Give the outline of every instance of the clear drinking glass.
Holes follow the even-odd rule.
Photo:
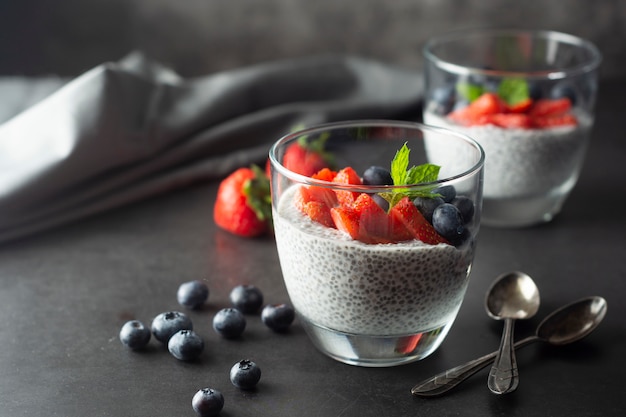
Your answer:
[[[522,227],[550,221],[558,213],[578,179],[592,130],[597,89],[597,72],[602,56],[592,43],[571,35],[550,31],[484,29],[455,32],[431,39],[424,47],[425,103],[423,113],[424,123],[461,131],[480,142],[486,154],[484,191],[483,224],[504,227]],[[495,96],[501,101],[489,100]]]
[[[317,126],[289,134],[278,140],[270,150],[272,201],[275,235],[281,268],[288,293],[303,326],[317,349],[335,359],[349,364],[374,367],[391,366],[419,360],[431,354],[442,342],[453,323],[467,290],[481,216],[483,151],[475,141],[463,134],[415,123],[391,121],[351,121]],[[383,195],[435,195],[454,204],[461,202],[471,209],[457,238],[438,244],[428,244],[412,237],[403,239],[373,238],[391,231],[396,235],[397,219],[393,213],[402,203],[384,208],[372,233],[371,217],[362,210],[357,217],[359,238],[354,238],[346,232],[313,220],[302,211],[302,196],[313,192],[317,195],[324,195],[330,210],[349,212],[345,207],[359,205],[335,199],[340,195],[363,201]],[[316,179],[298,174],[282,165],[287,150],[299,141],[315,141],[324,138],[327,153],[331,154],[335,171],[350,166],[360,177],[371,166],[389,167],[397,152],[405,143],[410,151],[410,166],[429,163],[440,167],[438,179],[423,183],[407,185],[371,185],[338,183],[330,179]],[[403,202],[409,210],[414,201],[408,196]]]

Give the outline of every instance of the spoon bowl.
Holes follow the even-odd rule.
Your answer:
[[[534,316],[539,309],[540,299],[538,288],[530,276],[522,272],[515,271],[499,275],[486,293],[485,305],[488,315],[494,319],[506,321],[499,350],[489,375],[488,384],[490,390],[496,394],[503,394],[511,392],[517,388],[519,381],[519,377],[513,344],[514,322],[519,319],[527,319]]]
[[[560,308],[551,313],[543,319],[536,329],[535,334],[519,341],[514,344],[514,348],[518,349],[538,341],[542,341],[557,346],[565,345],[580,340],[592,332],[603,320],[607,311],[607,303],[604,298],[597,296],[591,296],[571,303]],[[498,352],[493,352],[479,358],[440,373],[414,386],[411,391],[413,395],[429,397],[441,395],[447,392],[492,362]]]

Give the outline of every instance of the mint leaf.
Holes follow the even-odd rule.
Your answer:
[[[409,164],[410,150],[405,142],[399,151],[397,151],[395,156],[391,163],[391,175],[395,186],[408,185],[437,181],[440,166],[428,163],[408,168]],[[404,188],[395,189],[388,193],[379,194],[390,203],[390,208],[406,196],[413,199],[419,196],[432,198],[438,195],[431,192],[433,187],[430,187],[419,190]]]
[[[501,81],[498,87],[497,93],[499,97],[503,99],[506,103],[510,105],[514,105],[523,101],[529,98],[529,91],[527,82],[523,79],[519,78],[506,78]]]
[[[456,84],[456,88],[457,94],[464,98],[468,102],[472,102],[482,95],[486,91],[482,86],[465,82],[460,82]]]

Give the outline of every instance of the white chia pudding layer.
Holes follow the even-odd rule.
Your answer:
[[[293,196],[297,186],[293,186],[282,195],[278,207],[274,212],[274,225],[278,252],[285,283],[291,300],[298,313],[313,323],[346,333],[373,335],[409,335],[438,328],[453,321],[460,307],[468,285],[473,245],[461,250],[446,244],[428,245],[416,240],[391,244],[367,244],[355,241],[343,232],[320,225],[301,213],[293,204]]]
[[[561,192],[569,191],[574,184],[583,161],[592,125],[591,117],[577,114],[579,125],[542,129],[505,129],[493,125],[471,126],[467,127],[456,124],[428,110],[423,115],[424,123],[462,132],[479,142],[485,152],[484,180],[483,193],[485,198],[506,198],[544,196],[562,187]]]

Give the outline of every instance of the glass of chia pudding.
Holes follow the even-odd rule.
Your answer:
[[[597,72],[602,56],[592,43],[571,35],[550,31],[480,29],[455,32],[428,40],[424,48],[425,103],[423,109],[423,123],[460,131],[477,140],[482,146],[486,154],[484,188],[483,224],[498,227],[524,227],[551,221],[560,211],[567,197],[577,181],[591,134],[597,88]]]
[[[315,346],[322,352],[339,361],[354,365],[374,367],[394,366],[422,359],[438,348],[451,328],[467,291],[481,217],[484,152],[479,144],[464,134],[411,122],[365,120],[325,124],[296,131],[279,139],[270,150],[272,205],[275,236],[281,268],[287,291],[301,323]],[[428,154],[426,149],[442,147],[451,151]]]

